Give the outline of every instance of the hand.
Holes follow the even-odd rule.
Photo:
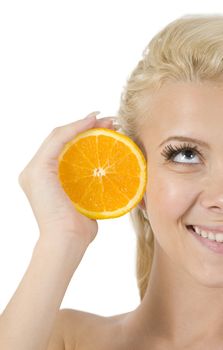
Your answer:
[[[26,195],[29,201],[38,224],[40,231],[40,235],[52,235],[53,238],[59,235],[71,235],[79,239],[87,245],[95,238],[98,230],[98,225],[96,220],[92,220],[78,212],[63,189],[58,178],[58,158],[65,144],[75,137],[79,133],[94,127],[101,127],[112,128],[112,117],[98,119],[94,118],[91,120],[86,118],[66,125],[55,128],[43,142],[37,152],[21,173],[19,176],[19,183]],[[89,116],[98,114],[100,112],[92,112]]]

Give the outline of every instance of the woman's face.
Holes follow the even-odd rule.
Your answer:
[[[211,227],[220,227],[223,235],[223,85],[184,83],[168,83],[154,96],[151,113],[151,118],[142,130],[142,141],[147,155],[148,173],[148,181],[145,196],[146,208],[156,241],[159,246],[176,265],[185,270],[198,281],[204,285],[211,286],[223,286],[223,242],[217,245],[221,245],[222,253],[212,250],[195,238],[196,233],[192,234],[185,226],[192,225]],[[176,148],[185,146],[189,149],[176,151]],[[168,161],[168,151],[175,151]],[[203,242],[210,244],[212,242],[207,238],[203,238]],[[183,138],[176,141],[175,136]],[[185,138],[192,138],[197,140],[189,140]]]

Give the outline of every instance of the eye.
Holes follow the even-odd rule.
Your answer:
[[[186,165],[194,164],[198,164],[200,163],[199,158],[203,158],[203,153],[199,150],[197,146],[193,146],[189,144],[177,145],[172,146],[171,144],[167,146],[166,146],[162,152],[161,155],[163,155],[167,161],[173,162],[174,163],[178,163]],[[197,159],[199,160],[197,162],[196,158]]]

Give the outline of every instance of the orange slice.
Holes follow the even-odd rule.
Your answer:
[[[64,190],[73,203],[75,207],[79,212],[92,219],[105,219],[119,217],[128,212],[140,202],[144,194],[147,180],[146,161],[142,152],[135,142],[128,137],[116,131],[105,128],[93,128],[78,134],[73,140],[66,144],[59,157],[59,180]]]

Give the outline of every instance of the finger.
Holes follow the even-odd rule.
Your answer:
[[[95,123],[94,128],[101,127],[105,127],[110,128],[114,130],[118,130],[120,127],[119,123],[117,119],[117,117],[113,116],[110,116],[102,118],[96,120],[96,125]]]
[[[83,119],[78,120],[69,124],[64,125],[56,128],[52,131],[44,141],[37,152],[36,157],[42,157],[46,159],[52,159],[56,160],[67,142],[71,141],[78,134],[87,130],[91,128],[95,125],[96,119],[96,115],[100,113],[98,110],[97,112],[93,112]]]
[[[108,116],[106,117],[98,118],[97,121],[113,121],[117,119],[115,116]]]
[[[108,119],[102,118],[101,119],[97,119],[95,123],[94,128],[101,128],[99,127],[111,128],[113,124],[113,123],[112,119]]]

